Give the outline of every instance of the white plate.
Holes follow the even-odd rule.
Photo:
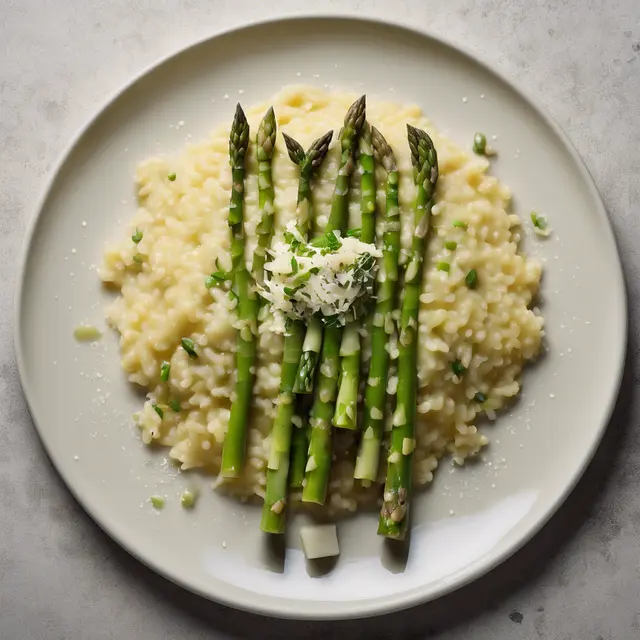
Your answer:
[[[606,427],[619,387],[626,341],[626,303],[620,265],[605,211],[587,171],[557,126],[507,81],[469,56],[436,38],[373,22],[325,18],[284,21],[249,27],[207,40],[157,65],[121,92],[88,126],[70,148],[50,183],[29,237],[17,301],[16,345],[21,377],[35,423],[48,452],[67,485],[95,520],[116,540],[147,565],[194,592],[237,607],[278,616],[332,618],[368,615],[408,606],[437,597],[481,575],[514,552],[536,532],[561,504],[589,461]],[[230,117],[239,95],[247,106],[263,100],[283,85],[302,82],[332,85],[420,104],[438,127],[466,147],[477,129],[498,137],[495,173],[514,190],[516,209],[525,216],[532,207],[547,214],[555,231],[549,240],[528,239],[527,250],[544,260],[543,304],[548,333],[548,354],[526,374],[523,398],[487,430],[492,441],[484,461],[455,472],[444,462],[430,491],[416,497],[410,551],[406,565],[376,534],[376,514],[360,515],[340,525],[341,556],[334,568],[305,564],[295,532],[289,538],[285,565],[259,533],[259,509],[230,502],[206,489],[193,513],[180,509],[178,497],[189,481],[166,464],[165,452],[154,453],[142,445],[129,417],[141,403],[120,370],[116,337],[112,334],[93,347],[75,343],[71,332],[80,321],[104,326],[103,311],[107,298],[89,265],[98,264],[106,240],[114,238],[135,209],[132,176],[136,162],[157,152],[181,148],[188,133],[196,140]],[[168,494],[167,507],[157,515],[146,502],[151,493]]]

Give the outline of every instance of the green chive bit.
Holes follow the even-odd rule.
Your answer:
[[[134,262],[141,265],[144,262],[145,258],[142,254],[135,254],[132,259],[133,259]]]
[[[161,379],[164,383],[168,381],[171,368],[171,364],[167,361],[163,361],[160,370],[160,375]]]
[[[468,224],[462,221],[458,220],[454,220],[451,225],[455,228],[467,229],[468,228]]]
[[[484,393],[480,392],[477,392],[474,396],[474,400],[479,403],[482,404],[487,401],[487,397]]]
[[[136,245],[140,243],[143,237],[143,233],[138,229],[136,228],[135,234],[131,236],[131,239]]]
[[[453,241],[448,241],[444,243],[445,248],[450,251],[454,251],[457,247],[457,242]]]
[[[298,271],[299,268],[298,263],[294,255],[291,259],[291,264],[292,274],[295,275]]]
[[[353,228],[355,229],[350,229],[346,234],[347,237],[354,237],[359,238],[361,237],[362,229],[360,228]]]
[[[168,180],[172,182],[176,180],[176,173],[171,173],[167,175],[168,179]]]
[[[164,498],[160,496],[154,495],[149,498],[150,503],[151,503],[154,509],[161,510],[165,505],[165,500]]]
[[[485,155],[486,151],[486,143],[487,145],[486,136],[482,133],[479,132],[474,135],[473,150],[476,154],[481,155]]]
[[[477,287],[478,279],[477,272],[475,269],[471,269],[465,277],[465,283],[469,289],[474,289]]]
[[[177,400],[170,400],[168,403],[169,407],[176,413],[180,412],[181,408],[180,402]]]
[[[438,262],[437,265],[437,269],[440,271],[449,273],[450,269],[450,263],[446,262]]]
[[[188,353],[189,357],[194,359],[198,357],[198,355],[195,349],[195,345],[194,341],[188,338],[182,338],[181,343],[184,350]]]
[[[162,408],[156,404],[153,404],[152,406],[155,411],[159,416],[162,420],[164,416],[164,412]]]
[[[210,275],[205,278],[205,286],[207,289],[211,289],[217,285],[217,280],[212,276],[214,275]]]
[[[547,229],[548,223],[544,216],[540,216],[533,210],[530,215],[533,225],[537,228],[543,231]]]
[[[451,365],[452,370],[455,376],[456,375],[459,379],[466,371],[466,369],[459,360],[454,360]]]

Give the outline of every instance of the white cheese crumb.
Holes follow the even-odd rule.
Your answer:
[[[303,550],[307,559],[314,559],[337,556],[340,552],[338,543],[336,526],[333,524],[324,524],[326,525],[305,526],[301,527],[300,534]]]

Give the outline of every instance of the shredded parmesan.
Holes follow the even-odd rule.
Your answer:
[[[308,320],[313,314],[333,319],[340,324],[345,324],[348,319],[358,316],[357,304],[370,295],[377,268],[377,258],[381,257],[381,252],[372,244],[364,243],[354,237],[342,237],[335,231],[327,244],[318,247],[313,243],[305,243],[293,221],[287,227],[288,236],[284,241],[276,243],[270,252],[271,260],[265,264],[265,269],[270,275],[259,292],[269,302],[274,315],[287,316],[294,319]]]

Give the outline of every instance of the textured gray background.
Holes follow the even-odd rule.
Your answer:
[[[632,640],[640,637],[640,440],[636,426],[640,417],[638,345],[640,242],[640,3],[636,0],[547,0],[449,0],[439,3],[417,0],[325,1],[187,0],[0,0],[0,146],[2,162],[0,173],[0,640],[177,638],[284,637],[425,638],[431,634],[446,640]],[[233,611],[192,597],[146,570],[109,540],[75,503],[48,462],[29,417],[18,380],[12,345],[13,278],[27,223],[48,172],[74,133],[124,82],[158,58],[208,34],[254,19],[302,12],[313,3],[316,12],[385,16],[433,29],[465,44],[536,95],[565,129],[587,162],[609,210],[623,258],[631,301],[631,329],[628,367],[622,397],[602,448],[570,500],[532,543],[492,574],[455,595],[428,606],[378,620],[322,625],[273,621]]]

